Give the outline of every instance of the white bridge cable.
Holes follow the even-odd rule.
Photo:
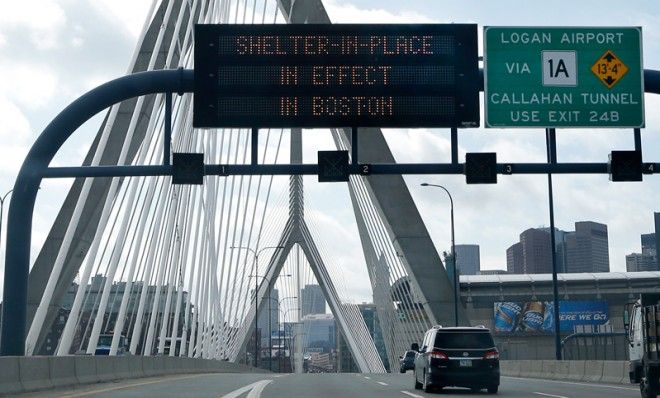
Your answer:
[[[89,178],[84,180],[80,194],[68,225],[60,247],[48,281],[32,322],[27,334],[25,352],[27,356],[31,356],[36,348],[36,343],[43,326],[47,311],[69,250],[85,204],[87,201],[93,182],[93,178]],[[99,165],[107,143],[113,125],[119,110],[120,104],[116,104],[111,107],[107,120],[90,165],[95,166]],[[128,74],[134,69],[137,58],[156,6],[157,0],[154,0],[151,5],[150,10],[144,24],[131,60],[128,69]]]
[[[355,338],[357,343],[352,349],[358,348],[361,352],[353,354],[365,356],[370,372],[384,372],[385,369],[377,352],[372,338],[365,324],[361,313],[355,305],[347,304],[348,296],[343,270],[339,263],[330,256],[324,241],[320,237],[320,226],[317,222],[317,219],[313,212],[307,212],[307,219],[312,229],[304,229],[303,233],[311,234],[307,239],[313,240],[317,243],[318,255],[325,259],[326,269],[318,271],[327,272],[327,278],[331,281],[337,281],[332,285],[337,289],[334,293],[341,302],[340,308],[346,319],[349,332],[352,336],[344,336],[348,339]]]
[[[95,274],[98,274],[103,261],[100,260],[95,264],[99,247],[102,241],[105,242],[101,255],[98,259],[104,259],[110,242],[108,239],[102,240],[103,231],[99,231],[96,238],[93,241],[87,256],[87,260],[80,280],[80,284],[68,319],[57,351],[57,355],[67,355],[74,337],[73,333],[78,324],[78,320],[80,310],[87,307],[86,303],[90,296],[85,296],[86,289],[91,273],[92,269],[96,264],[96,269]],[[112,218],[112,223],[110,230],[114,229],[120,217],[116,216]],[[97,301],[91,306],[98,309],[98,301],[102,297],[98,294],[93,298]],[[101,222],[105,218],[106,223],[108,218],[113,213],[107,213],[101,218]],[[137,157],[142,157],[145,152],[143,147]],[[122,199],[127,194],[128,190],[124,189],[122,193]],[[118,205],[114,210],[115,214],[119,212]],[[147,130],[153,129],[153,123],[151,123]],[[88,336],[85,331],[82,336]],[[129,184],[124,184],[125,189]]]
[[[114,274],[118,261],[118,254],[115,250],[115,258],[111,260],[111,263],[108,269],[110,276],[106,281],[89,343],[87,349],[88,354],[94,352],[102,324],[108,297],[112,284]],[[135,106],[121,152],[117,164],[124,164],[137,123],[145,97],[139,97]],[[106,225],[115,197],[119,178],[113,178],[106,200],[98,227],[98,231],[103,231]],[[71,327],[75,324],[70,317],[67,323],[70,328],[63,333],[63,344],[60,344],[61,347],[60,354],[68,352],[66,347],[70,345],[71,335],[73,331]],[[94,261],[102,233],[98,232],[94,240],[93,245],[88,254],[88,258],[89,264]],[[156,43],[156,47],[160,48],[164,31],[164,24],[160,29]],[[155,65],[157,52],[153,52],[147,69],[151,70]],[[165,15],[165,19],[169,18],[173,3],[169,3]],[[87,280],[84,276],[81,281],[81,286],[86,286]],[[137,160],[141,164],[144,160],[144,156]],[[81,289],[77,294],[84,294],[85,289]],[[154,108],[158,107],[158,101],[154,101]],[[72,310],[72,316],[77,317],[76,312]],[[127,225],[125,221],[123,225],[124,232]],[[150,125],[154,119],[152,116]],[[172,60],[170,55],[168,61]],[[147,153],[142,150],[142,154]]]
[[[378,292],[379,300],[385,300],[390,301],[385,303],[375,300],[380,318],[392,322],[390,330],[383,330],[388,348],[388,358],[390,363],[396,363],[397,353],[401,353],[408,348],[411,342],[419,341],[424,332],[431,325],[427,317],[422,317],[418,309],[420,304],[417,299],[413,302],[413,297],[420,297],[415,281],[409,278],[405,269],[391,242],[385,241],[383,237],[388,236],[387,231],[379,214],[375,208],[362,177],[353,176],[350,183],[356,198],[360,213],[364,218],[371,244],[374,248],[375,258],[367,258],[369,269],[382,268],[381,260],[386,261],[385,267],[389,275],[385,281],[375,272],[376,278],[372,279],[374,294]],[[398,317],[387,314],[388,310],[394,307],[394,299],[400,303],[395,310],[404,313],[404,319],[414,320],[411,322],[404,322]],[[332,135],[339,148],[347,148],[347,144],[335,129]],[[400,283],[407,281],[408,290],[404,291],[405,283]],[[387,298],[383,293],[384,289],[387,293]],[[401,327],[407,331],[402,333]]]

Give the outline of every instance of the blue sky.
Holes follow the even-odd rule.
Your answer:
[[[25,0],[4,4],[0,17],[0,103],[0,195],[12,188],[16,173],[31,143],[50,120],[71,101],[100,83],[125,73],[150,1],[138,0]],[[325,2],[333,22],[404,23],[477,23],[481,28],[488,25],[573,26],[642,26],[645,69],[660,69],[660,3],[656,1],[504,1],[385,1],[332,0]],[[466,186],[463,176],[411,176],[406,181],[439,252],[449,248],[449,204],[441,192],[418,187],[424,181],[443,184],[453,193],[456,204],[456,242],[481,244],[482,267],[491,269],[506,267],[505,249],[518,240],[518,234],[529,227],[548,225],[547,184],[544,176],[500,176],[498,185]],[[609,228],[611,270],[625,270],[625,254],[640,250],[639,234],[653,232],[652,213],[660,210],[660,176],[645,177],[644,183],[610,183],[605,176],[555,176],[556,225],[570,231],[575,221],[590,220],[606,223]],[[328,228],[326,246],[337,254],[339,262],[346,265],[363,264],[354,218],[351,211],[346,187],[341,184],[317,184],[315,178],[305,178],[308,207]],[[499,130],[471,129],[459,132],[460,158],[467,152],[496,151],[499,161],[540,162],[546,160],[543,130]],[[558,161],[606,161],[609,151],[633,148],[632,132],[628,130],[560,130],[558,134]],[[399,162],[448,162],[450,158],[448,131],[424,129],[397,129],[384,132]],[[33,254],[38,251],[67,192],[70,181],[44,181],[38,200],[34,221]],[[643,132],[645,161],[659,161],[660,145],[660,97],[646,96],[646,128]],[[54,162],[58,165],[79,165],[101,120],[97,116],[77,132]],[[326,132],[311,132],[305,135],[305,161],[314,162],[316,150],[331,148],[332,142]],[[370,289],[356,283],[352,288],[356,300],[369,300]],[[366,274],[361,267],[349,267],[347,279],[365,280]],[[4,243],[1,253],[4,262]]]

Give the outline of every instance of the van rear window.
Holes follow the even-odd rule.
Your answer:
[[[488,333],[478,332],[451,332],[447,333],[436,333],[435,346],[437,348],[452,349],[467,349],[471,348],[478,349],[482,349],[491,348],[495,346],[492,336]]]

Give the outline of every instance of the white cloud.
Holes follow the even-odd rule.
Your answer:
[[[0,146],[0,177],[4,178],[14,176],[19,170],[30,147],[29,141],[32,135],[30,124],[27,118],[18,106],[0,94],[0,120],[2,120],[2,124],[0,124],[0,141],[3,143]]]
[[[31,129],[30,124],[27,118],[23,113],[18,106],[8,99],[0,94],[0,120],[2,120],[0,131],[0,139],[3,143],[0,147],[1,149],[9,145],[22,144],[26,143],[31,136]]]
[[[112,20],[121,25],[127,33],[134,37],[138,37],[141,32],[152,1],[148,0],[90,0],[89,3],[99,11],[100,15]]]
[[[438,21],[425,15],[405,10],[395,13],[379,8],[366,9],[358,7],[345,1],[337,0],[325,0],[324,5],[330,18],[333,23],[421,23],[439,22]]]
[[[20,0],[22,1],[5,2],[0,13],[0,30],[19,29],[25,28],[29,30],[29,35],[33,45],[39,49],[47,49],[58,48],[60,41],[60,36],[61,30],[66,26],[66,15],[62,7],[53,0]]]
[[[56,93],[58,78],[55,72],[43,64],[23,62],[16,62],[12,63],[0,64],[0,74],[4,77],[0,82],[0,91],[10,96],[24,107],[32,109],[46,105],[52,99]]]

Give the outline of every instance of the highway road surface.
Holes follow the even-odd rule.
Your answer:
[[[91,385],[68,390],[60,390],[20,395],[23,397],[65,397],[69,398],[82,397],[117,397],[124,398],[151,397],[162,398],[197,397],[220,398],[280,398],[311,397],[336,398],[346,397],[369,398],[415,398],[433,396],[451,397],[494,396],[485,392],[473,393],[468,389],[447,388],[440,394],[427,394],[413,388],[413,375],[409,372],[405,374],[290,374],[286,375],[274,374],[223,374],[179,375]],[[637,398],[641,395],[636,385],[611,385],[502,377],[498,397],[553,398]]]

